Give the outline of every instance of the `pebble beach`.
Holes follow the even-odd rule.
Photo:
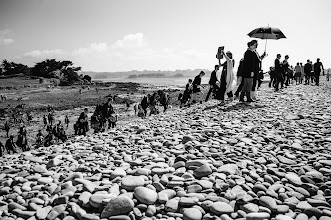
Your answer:
[[[0,159],[0,219],[9,220],[19,219],[82,220],[116,219],[121,220],[152,220],[159,219],[182,220],[232,220],[331,220],[331,87],[326,85],[316,86],[305,85],[291,86],[276,94],[264,84],[258,94],[259,101],[249,104],[233,101],[221,106],[216,100],[194,105],[188,108],[174,108],[169,111],[144,119],[134,118],[108,132],[75,137],[62,144],[12,155],[6,155]]]

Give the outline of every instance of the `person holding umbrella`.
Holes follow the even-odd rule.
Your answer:
[[[254,75],[257,75],[260,69],[260,60],[256,52],[255,52],[258,45],[258,44],[257,40],[253,40],[247,43],[248,47],[248,48],[244,55],[243,66],[243,71],[242,75],[243,81],[243,86],[242,91],[240,95],[240,101],[244,103],[244,98],[246,95],[247,99],[246,102],[253,102],[252,98],[251,97],[251,92],[253,84],[253,79]]]

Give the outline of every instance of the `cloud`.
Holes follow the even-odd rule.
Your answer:
[[[95,54],[93,55],[100,53],[104,53],[108,51],[108,44],[104,42],[103,43],[99,43],[93,42],[95,43],[91,43],[88,47],[82,47],[75,50],[71,53],[75,56],[82,56],[86,55],[89,56]]]
[[[35,50],[25,53],[24,56],[27,57],[37,58],[48,57],[62,55],[67,53],[61,49],[54,49],[52,50]]]
[[[14,43],[14,40],[10,38],[1,38],[0,36],[0,45],[8,45]]]
[[[146,46],[146,43],[144,39],[144,35],[141,33],[138,33],[134,34],[130,34],[126,35],[120,40],[116,41],[116,42],[113,46],[113,48],[133,48]]]
[[[7,37],[7,36],[11,31],[8,29],[3,29],[5,30],[0,30],[0,45],[9,45],[13,43],[14,43],[14,39],[10,38]]]
[[[188,49],[190,50],[186,50],[182,53],[184,54],[191,57],[200,57],[202,54],[199,52],[193,49]]]
[[[24,54],[24,57],[38,59],[52,58],[64,60],[65,59],[71,60],[76,66],[81,66],[83,70],[100,71],[125,71],[134,69],[138,70],[147,69],[153,70],[157,69],[164,70],[176,69],[197,68],[201,67],[202,60],[206,59],[206,55],[192,48],[187,48],[182,44],[171,47],[155,48],[147,41],[142,33],[138,33],[134,34],[129,34],[114,42],[93,42],[83,47],[71,50],[54,49],[42,50],[35,50]]]

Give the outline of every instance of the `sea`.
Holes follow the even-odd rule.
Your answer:
[[[142,87],[153,87],[174,89],[183,89],[187,83],[189,78],[187,77],[179,77],[173,78],[175,77],[164,78],[166,77],[160,78],[149,78],[145,77],[147,78],[133,78],[135,79],[129,78],[120,78],[102,79],[98,79],[98,81],[109,82],[130,82],[137,83],[141,84]],[[208,84],[209,78],[210,77],[203,77],[202,80],[202,84]]]

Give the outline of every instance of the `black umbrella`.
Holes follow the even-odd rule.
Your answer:
[[[247,35],[253,38],[266,39],[265,49],[266,51],[267,39],[272,39],[277,40],[282,38],[286,38],[282,31],[277,28],[271,27],[267,26],[269,27],[264,27],[256,28]]]

